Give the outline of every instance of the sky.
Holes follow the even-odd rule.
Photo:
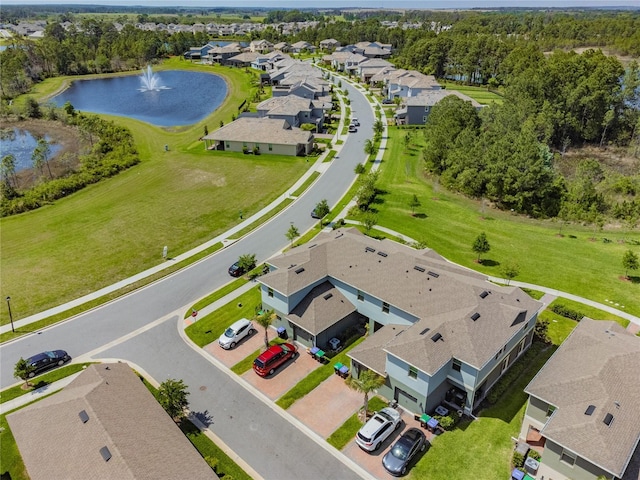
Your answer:
[[[456,9],[479,8],[514,7],[537,7],[541,8],[556,7],[632,7],[640,9],[640,0],[2,0],[2,4],[20,4],[41,5],[54,4],[77,5],[175,6],[194,7],[258,7],[281,8],[330,8],[347,7],[396,9],[400,8],[423,9]]]

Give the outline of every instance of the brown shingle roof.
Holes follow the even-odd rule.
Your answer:
[[[325,282],[313,288],[309,294],[297,305],[287,317],[305,330],[314,335],[317,335],[347,316],[356,311],[355,307],[346,299],[342,293],[338,290],[329,282]]]
[[[8,415],[7,419],[16,440],[31,480],[63,479],[67,480],[118,479],[215,479],[212,470],[127,364],[91,365],[66,387],[62,391]],[[99,451],[105,446],[112,457],[106,462]],[[81,411],[87,412],[88,420],[84,423],[79,415]]]
[[[203,138],[208,140],[227,141],[239,141],[255,143],[265,143],[291,145],[306,144],[310,141],[312,134],[299,128],[291,127],[285,120],[279,119],[262,118],[240,117],[234,121],[209,134]]]
[[[615,322],[593,320],[584,318],[525,389],[525,392],[555,406],[555,411],[540,433],[546,437],[615,475],[621,478],[640,440],[640,343],[640,339],[626,331]],[[613,422],[608,427],[603,421],[607,413],[613,414]],[[591,415],[584,414],[590,404],[596,407]]]
[[[479,368],[492,359],[496,352],[521,330],[524,324],[515,322],[521,312],[525,312],[524,319],[528,321],[542,306],[516,287],[500,287],[489,283],[483,275],[450,263],[431,250],[421,251],[387,240],[377,241],[362,235],[355,229],[346,229],[320,237],[313,248],[299,247],[270,261],[277,269],[261,278],[261,282],[287,296],[326,278],[346,283],[413,316],[416,323],[395,341],[386,345],[387,351],[400,358],[406,358],[407,352],[411,352],[411,362],[423,371],[432,373],[452,356]],[[436,344],[420,334],[426,327],[443,335],[443,340]],[[476,312],[481,316],[476,322],[470,318]],[[294,273],[303,266],[304,272]],[[481,297],[484,291],[491,293]]]

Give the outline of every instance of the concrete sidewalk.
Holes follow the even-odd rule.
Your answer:
[[[15,409],[37,400],[45,396],[60,390],[66,386],[78,376],[82,372],[79,372],[52,383],[31,391],[12,400],[6,402],[0,403],[0,414],[4,414]],[[38,377],[35,377],[29,381],[37,381]]]

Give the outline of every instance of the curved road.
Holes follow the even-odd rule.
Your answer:
[[[323,198],[332,206],[343,196],[355,178],[354,166],[365,161],[364,141],[372,135],[375,116],[365,97],[344,80],[342,88],[348,89],[353,114],[359,117],[361,125],[357,133],[349,135],[336,158],[308,191],[270,221],[225,249],[161,280],[71,320],[0,346],[0,390],[14,383],[13,367],[17,359],[48,349],[63,348],[74,358],[90,355],[94,358],[121,358],[135,362],[160,382],[169,377],[183,379],[189,387],[191,408],[219,437],[264,478],[314,478],[341,479],[360,478],[356,473],[334,458],[334,454],[318,445],[318,439],[309,437],[256,397],[184,342],[178,332],[184,310],[202,297],[229,282],[227,267],[243,253],[255,253],[260,263],[287,246],[286,232],[292,221],[302,233],[317,222],[310,217],[310,211]]]

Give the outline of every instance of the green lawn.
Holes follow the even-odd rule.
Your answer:
[[[340,427],[327,438],[327,442],[339,450],[343,448],[354,438],[357,432],[363,425],[358,416],[358,412],[356,412]],[[388,402],[379,397],[375,396],[369,398],[368,405],[368,411],[377,411],[387,406]],[[363,398],[363,407],[364,405],[364,396]]]
[[[470,478],[485,479],[509,478],[511,457],[513,450],[512,437],[518,435],[524,413],[527,397],[523,390],[537,372],[551,355],[555,348],[550,348],[540,353],[509,390],[510,394],[504,397],[492,407],[482,411],[478,419],[473,421],[461,421],[456,428],[435,438],[431,448],[418,462],[410,473],[409,478],[437,480],[465,480]]]
[[[8,474],[7,479],[16,480],[30,480],[13,435],[4,414],[0,416],[0,471],[4,480],[6,472]]]
[[[256,313],[255,309],[261,302],[260,288],[256,287],[248,291],[236,299],[208,315],[198,320],[186,328],[185,333],[197,346],[202,347],[218,339],[227,327],[237,320],[244,318],[252,319]]]
[[[199,311],[235,290],[246,284],[249,280],[246,276],[242,276],[213,292],[193,305],[191,308],[185,311],[184,318],[190,317],[193,310]]]
[[[162,261],[162,247],[167,245],[170,258],[203,243],[240,221],[238,213],[242,210],[246,218],[277,198],[312,165],[303,158],[271,155],[249,156],[234,153],[206,151],[199,139],[206,124],[211,132],[218,127],[220,120],[228,123],[240,104],[254,88],[255,74],[225,67],[208,67],[172,60],[160,68],[182,68],[219,73],[227,77],[230,90],[227,103],[204,121],[191,127],[171,131],[120,117],[116,121],[132,129],[142,163],[113,178],[87,188],[52,205],[20,215],[2,219],[2,263],[0,294],[10,296],[14,319],[18,319],[76,298],[156,265]],[[41,95],[51,93],[61,82],[60,78],[36,87]],[[0,309],[0,323],[8,323],[7,309]],[[164,144],[169,145],[169,152],[164,151]]]
[[[507,261],[516,261],[521,269],[515,280],[536,284],[575,294],[602,303],[610,300],[625,306],[623,310],[635,315],[640,315],[637,284],[619,279],[625,273],[621,263],[623,254],[629,248],[639,252],[640,247],[624,242],[632,235],[616,230],[607,230],[594,236],[592,228],[573,225],[563,227],[563,236],[559,236],[559,225],[550,221],[536,220],[485,207],[479,202],[449,192],[424,175],[420,153],[422,137],[419,131],[414,134],[414,144],[405,149],[403,140],[405,132],[392,127],[388,130],[390,137],[380,171],[379,188],[383,191],[375,207],[378,211],[378,225],[392,229],[407,237],[422,241],[449,260],[489,275],[501,277],[501,264]],[[475,238],[484,231],[492,248],[483,258],[483,264],[477,264],[471,247]],[[414,193],[422,205],[416,209],[416,215],[412,217],[409,203]],[[601,240],[605,237],[613,241],[607,243]]]
[[[479,103],[484,105],[492,103],[503,103],[503,97],[495,93],[490,91],[485,87],[479,87],[459,85],[454,82],[443,82],[447,90],[456,90],[466,95],[475,100]]]

